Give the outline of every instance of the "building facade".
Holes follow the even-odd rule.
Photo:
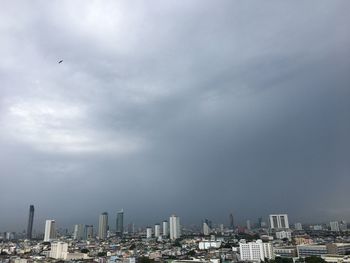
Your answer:
[[[29,210],[29,216],[28,220],[27,231],[26,233],[27,239],[32,239],[33,224],[34,216],[34,205],[30,205]]]
[[[105,239],[107,238],[108,222],[108,214],[106,211],[99,216],[98,239]]]
[[[331,231],[338,232],[340,231],[339,224],[339,222],[337,221],[333,221],[331,222],[330,223],[330,227]]]
[[[261,241],[263,240],[258,240],[254,242],[250,242],[246,243],[245,241],[241,241],[239,244],[240,252],[240,256],[241,260],[246,261],[254,261],[258,262],[266,260],[265,259],[265,258],[269,259],[273,259],[274,257],[273,247],[272,247],[271,243],[265,243]]]
[[[84,239],[84,225],[82,224],[77,224],[74,226],[73,239],[77,240],[81,240]]]
[[[170,239],[173,240],[180,238],[181,234],[180,222],[180,218],[177,216],[176,215],[172,215],[169,220],[170,232]]]
[[[166,237],[169,235],[169,225],[168,221],[164,220],[166,221],[163,221],[162,226],[163,230],[162,228],[163,231],[162,234],[165,238]]]
[[[273,229],[289,229],[289,225],[288,216],[287,214],[273,214],[269,216],[270,222],[270,228]]]
[[[55,220],[46,220],[45,227],[44,240],[45,242],[49,242],[55,239],[56,239],[56,224]]]
[[[151,227],[147,227],[146,230],[146,238],[148,239],[152,238],[152,228]]]
[[[68,243],[62,242],[53,242],[51,245],[50,257],[56,259],[62,259],[66,258],[66,254],[68,253]]]
[[[122,236],[124,231],[124,214],[123,209],[118,212],[117,211],[116,224],[116,233],[118,236]]]
[[[155,224],[154,229],[154,234],[156,238],[157,236],[157,239],[160,235],[160,225],[159,224]]]

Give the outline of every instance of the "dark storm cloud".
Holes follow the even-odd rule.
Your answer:
[[[40,231],[44,218],[55,218],[62,227],[77,223],[96,223],[99,212],[109,211],[112,215],[121,208],[125,209],[128,223],[149,224],[158,222],[174,212],[180,215],[185,223],[199,222],[204,216],[225,224],[230,211],[234,211],[238,219],[265,217],[271,212],[288,212],[292,220],[308,221],[350,218],[350,210],[346,201],[350,197],[346,187],[349,183],[350,115],[349,90],[350,76],[350,38],[348,30],[350,5],[345,1],[317,1],[304,3],[272,1],[268,3],[237,1],[210,2],[206,1],[105,2],[35,2],[7,1],[0,10],[0,79],[1,83],[0,98],[0,160],[2,189],[0,193],[1,229],[17,229],[24,226],[29,203],[36,204],[36,226]]]

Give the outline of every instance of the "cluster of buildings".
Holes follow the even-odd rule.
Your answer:
[[[333,221],[329,224],[330,229],[323,225],[319,225],[321,230],[315,230],[315,225],[307,226],[297,222],[291,228],[287,214],[270,214],[266,224],[261,217],[255,225],[248,219],[245,227],[236,225],[232,214],[230,214],[228,226],[214,224],[208,219],[203,220],[201,229],[182,227],[178,216],[172,215],[161,223],[135,230],[133,225],[124,226],[124,210],[117,211],[114,231],[111,232],[108,212],[100,213],[96,232],[93,225],[76,224],[71,232],[64,232],[58,231],[55,219],[46,219],[44,233],[41,239],[33,237],[34,206],[30,205],[27,231],[18,238],[8,232],[3,235],[0,245],[0,263],[17,262],[21,263],[40,262],[114,262],[131,263],[156,261],[160,262],[171,261],[180,263],[193,262],[210,262],[214,263],[227,262],[254,262],[269,261],[279,258],[287,258],[295,262],[307,257],[314,256],[321,258],[330,263],[350,263],[350,234],[347,230],[347,224],[344,220],[339,222]]]

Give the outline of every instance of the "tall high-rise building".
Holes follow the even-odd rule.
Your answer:
[[[270,228],[273,229],[289,229],[288,215],[286,214],[273,214],[269,216],[270,220]]]
[[[93,225],[85,225],[84,232],[84,239],[88,240],[93,238]]]
[[[163,230],[162,228],[163,231],[162,234],[165,238],[166,237],[169,235],[169,225],[168,221],[164,220],[166,221],[163,221],[162,226]]]
[[[178,216],[174,215],[172,215],[169,220],[170,232],[170,239],[173,240],[180,238],[181,236],[180,218]]]
[[[76,224],[74,227],[73,238],[76,240],[80,240],[84,239],[84,225],[82,224]]]
[[[251,230],[251,225],[250,220],[247,220],[246,223],[247,230]]]
[[[32,239],[33,224],[34,214],[34,205],[30,205],[29,210],[29,216],[28,220],[27,231],[26,236],[27,234],[27,239]]]
[[[263,220],[262,217],[259,217],[258,220],[258,228],[261,228],[262,226],[263,221],[261,220]]]
[[[56,237],[56,225],[55,220],[46,220],[45,229],[44,240],[45,242],[49,242],[55,239]]]
[[[108,214],[109,213],[105,212],[101,214],[100,213],[99,219],[98,236],[99,239],[105,239],[107,238],[108,222]]]
[[[151,227],[147,227],[146,230],[146,238],[148,239],[152,238],[152,228]]]
[[[234,218],[232,212],[229,217],[229,223],[230,225],[229,224],[230,229],[234,229]]]
[[[124,215],[123,209],[118,212],[117,211],[116,224],[116,233],[118,236],[122,236],[124,231],[123,219]]]
[[[133,223],[129,223],[127,229],[128,227],[127,232],[130,234],[134,234],[135,232],[135,224]]]
[[[154,226],[155,229],[154,234],[156,238],[157,236],[157,239],[160,235],[160,224],[155,224],[155,228]]]
[[[208,235],[210,234],[210,228],[207,221],[204,221],[203,224],[203,234],[207,236]]]

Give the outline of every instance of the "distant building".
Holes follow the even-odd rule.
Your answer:
[[[207,222],[203,222],[203,234],[205,235],[209,235],[210,234],[210,230],[209,226]]]
[[[246,223],[247,230],[251,230],[251,224],[250,220],[247,220]]]
[[[146,230],[146,238],[148,239],[152,238],[152,228],[151,227],[147,227]]]
[[[254,242],[250,242],[246,243],[244,239],[243,241],[239,242],[240,252],[240,256],[241,260],[246,261],[255,261],[257,262],[264,261],[266,257],[268,259],[273,259],[274,257],[273,248],[271,244],[272,243],[263,243],[262,240],[258,240]]]
[[[331,224],[330,225],[331,231],[338,232],[340,231],[339,224],[339,222],[337,221],[333,221],[329,223]]]
[[[347,231],[348,230],[347,226],[347,222],[343,220],[339,222],[341,223],[339,225],[340,231]]]
[[[77,240],[81,240],[84,239],[84,225],[82,224],[77,224],[74,226],[73,239]]]
[[[229,223],[230,225],[229,224],[230,229],[234,229],[234,218],[232,212],[229,216]]]
[[[159,224],[155,224],[154,229],[154,234],[157,239],[160,235],[160,225]]]
[[[180,222],[180,218],[178,216],[174,215],[172,215],[169,220],[170,230],[170,239],[173,240],[180,238],[181,234]]]
[[[85,225],[84,232],[84,239],[88,240],[93,238],[94,237],[93,232],[93,225]]]
[[[163,221],[162,226],[163,230],[162,228],[162,234],[165,238],[166,237],[169,235],[169,225],[168,221],[164,220],[166,221]]]
[[[212,248],[216,248],[217,249],[221,247],[222,242],[220,241],[208,241],[204,240],[206,241],[200,241],[198,245],[200,250],[204,250]]]
[[[134,223],[129,223],[128,226],[128,230],[127,230],[129,234],[134,234],[135,232],[135,227]]]
[[[30,205],[29,210],[29,215],[27,229],[27,234],[26,232],[27,239],[32,239],[33,224],[34,216],[34,205]]]
[[[302,224],[300,223],[295,223],[294,227],[296,228],[294,229],[299,231],[303,230]]]
[[[287,229],[289,228],[288,215],[286,214],[273,214],[269,216],[270,220],[270,228],[273,229]]]
[[[49,242],[55,239],[56,239],[56,225],[55,220],[46,220],[45,227],[44,241],[47,242]]]
[[[108,214],[106,211],[99,216],[98,239],[105,239],[107,238],[108,222]]]
[[[275,232],[276,238],[281,240],[287,238],[285,239],[291,240],[291,231],[287,231],[283,230],[284,231],[277,231]]]
[[[322,231],[323,230],[323,226],[321,225],[312,225],[314,226],[310,226],[310,229],[312,229],[316,231]]]
[[[124,214],[123,209],[121,210],[117,213],[116,224],[116,233],[118,236],[122,236],[124,231],[124,223],[123,225]]]

